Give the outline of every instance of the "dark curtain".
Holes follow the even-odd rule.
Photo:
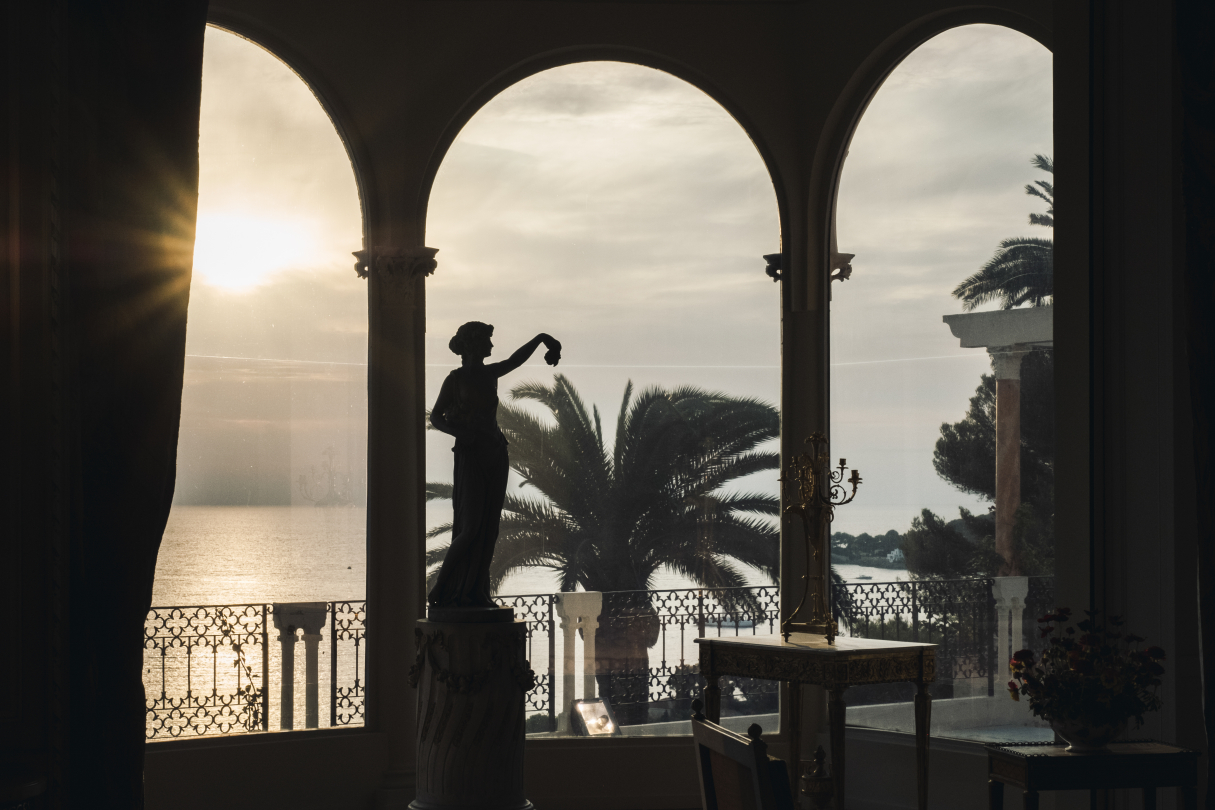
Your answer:
[[[1180,85],[1180,106],[1182,130],[1181,172],[1184,219],[1186,330],[1192,408],[1197,512],[1197,529],[1204,713],[1209,752],[1215,735],[1215,504],[1215,471],[1213,437],[1215,422],[1215,5],[1208,0],[1178,0],[1175,6]],[[1208,757],[1206,808],[1215,810],[1215,772]]]
[[[62,0],[60,20],[63,30],[65,253],[79,434],[69,568],[66,801],[71,807],[142,808],[145,707],[142,681],[143,623],[150,604],[157,554],[173,494],[198,185],[198,143],[203,41],[207,6],[206,0]]]

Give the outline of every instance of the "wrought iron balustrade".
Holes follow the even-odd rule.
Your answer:
[[[273,638],[273,604],[152,608],[145,624],[145,687],[147,694],[147,735],[148,739],[269,730],[276,711],[279,650]],[[694,639],[711,635],[773,634],[779,631],[779,589],[773,585],[715,590],[694,588],[604,593],[599,622],[596,691],[611,699],[621,721],[627,724],[686,719],[690,702],[703,688]],[[844,631],[854,636],[938,643],[938,680],[987,679],[989,691],[998,666],[994,660],[996,620],[991,578],[853,583],[837,601]],[[557,626],[556,594],[495,596],[499,605],[510,606],[526,625],[526,653],[538,682],[527,698],[528,731],[554,730],[563,705],[586,695],[560,695],[559,657],[564,658]],[[327,602],[329,726],[359,725],[364,722],[366,636],[366,601]],[[723,685],[723,711],[737,715],[776,712],[776,683],[736,678]],[[1026,601],[1025,642],[1032,647],[1036,641],[1034,619],[1054,606],[1054,577],[1031,577]]]
[[[939,680],[986,679],[989,694],[994,694],[996,617],[993,590],[994,580],[989,577],[948,580],[922,580],[856,583],[847,585],[849,598],[845,601],[845,615],[840,617],[852,635],[870,638],[938,644],[937,671]]]
[[[271,642],[274,605],[268,604],[153,607],[145,620],[144,652],[147,739],[261,731],[269,730],[272,710],[270,683],[278,650]],[[326,603],[330,640],[330,726],[359,724],[363,721],[366,614],[365,600]]]

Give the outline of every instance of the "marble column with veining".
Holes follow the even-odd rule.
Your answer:
[[[1014,529],[1017,511],[1021,503],[1021,443],[1020,372],[1022,359],[1030,350],[1018,345],[1003,347],[990,347],[988,351],[992,358],[995,375],[996,401],[995,550],[1004,559],[999,576],[1019,576],[1021,572],[1014,541]]]

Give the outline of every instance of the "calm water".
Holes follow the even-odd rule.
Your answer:
[[[257,603],[280,601],[322,601],[362,599],[366,594],[365,508],[320,508],[309,506],[290,507],[175,506],[170,514],[158,560],[152,604],[159,606]],[[543,569],[510,576],[501,592],[508,594],[550,593],[556,589],[555,575]],[[842,564],[836,568],[849,583],[867,576],[875,582],[909,579],[907,571]],[[660,571],[654,587],[661,589],[694,587],[690,581],[674,573]],[[752,573],[752,584],[765,584],[756,571]]]

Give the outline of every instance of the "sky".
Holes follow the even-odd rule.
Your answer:
[[[437,273],[427,280],[427,400],[458,359],[445,348],[457,325],[470,319],[493,323],[499,358],[542,330],[565,344],[560,372],[607,415],[616,414],[625,385],[692,385],[779,402],[779,298],[760,256],[779,250],[780,232],[771,180],[747,133],[705,93],[660,71],[618,63],[588,63],[547,70],[513,85],[482,108],[459,135],[440,167],[429,203],[426,244],[439,249]],[[832,394],[834,451],[860,468],[866,481],[856,502],[837,514],[836,531],[904,531],[922,506],[953,517],[958,507],[986,508],[937,479],[930,463],[940,422],[960,419],[988,361],[982,351],[959,349],[940,316],[961,310],[948,291],[982,264],[1005,236],[1049,234],[1027,224],[1027,213],[1043,208],[1022,187],[1042,174],[1029,165],[1034,152],[1051,153],[1051,54],[1021,34],[991,26],[970,26],[940,35],[910,55],[879,90],[857,129],[842,176],[838,208],[839,248],[856,254],[852,279],[832,286]],[[320,463],[322,450],[332,445],[357,497],[365,463],[366,286],[354,276],[350,252],[361,247],[360,213],[351,166],[332,124],[304,83],[274,56],[235,36],[210,27],[204,57],[199,228],[190,312],[177,504],[305,503],[294,481]],[[427,478],[450,480],[450,439],[428,435]],[[550,381],[554,372],[537,358],[502,382],[502,396],[523,380]],[[776,473],[741,483],[741,488],[776,492]],[[439,523],[447,506],[440,504],[429,522]]]

